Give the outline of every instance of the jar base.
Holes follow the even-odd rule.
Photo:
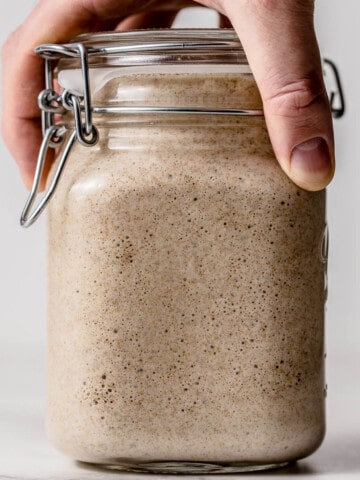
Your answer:
[[[238,462],[222,464],[218,463],[192,462],[177,462],[160,462],[138,463],[100,464],[93,464],[89,463],[88,465],[106,470],[133,473],[173,474],[197,475],[200,474],[215,474],[238,473],[254,472],[266,470],[272,470],[289,466],[291,462],[263,464],[259,464],[248,462]]]

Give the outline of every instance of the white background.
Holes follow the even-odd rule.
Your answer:
[[[336,178],[328,189],[328,218],[330,230],[329,289],[326,336],[327,350],[327,374],[329,386],[328,403],[328,434],[319,456],[314,456],[312,469],[322,475],[343,473],[358,479],[360,474],[360,424],[360,395],[358,366],[360,362],[359,279],[359,231],[360,127],[359,123],[360,95],[359,79],[360,75],[360,34],[358,22],[360,15],[360,2],[356,0],[317,0],[316,23],[322,55],[333,60],[339,68],[345,92],[347,110],[345,118],[335,121],[337,160]],[[45,240],[44,217],[26,231],[19,226],[19,216],[27,194],[13,161],[0,139],[0,297],[1,303],[0,360],[0,477],[21,471],[22,463],[29,466],[21,478],[32,478],[31,461],[15,450],[28,442],[45,442],[41,428],[44,411],[45,291]],[[0,4],[0,44],[4,41],[8,33],[20,23],[36,2],[32,0],[17,0]],[[215,14],[196,8],[189,14],[185,13],[177,22],[183,26],[215,26]],[[62,468],[52,459],[52,469]],[[15,88],[20,79],[13,79]],[[39,461],[46,465],[46,457]]]

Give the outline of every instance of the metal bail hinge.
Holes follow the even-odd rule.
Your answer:
[[[44,91],[40,93],[38,102],[39,106],[42,111],[42,125],[43,135],[54,123],[54,113],[64,113],[66,109],[73,112],[78,141],[85,146],[92,146],[98,141],[98,133],[96,128],[92,123],[92,109],[89,76],[88,53],[86,47],[81,43],[75,43],[66,45],[54,45],[52,44],[42,45],[36,48],[36,53],[45,59],[45,81],[46,87]],[[53,70],[52,60],[67,56],[80,59],[82,76],[82,95],[77,95],[66,89],[61,95],[54,91],[53,80]]]

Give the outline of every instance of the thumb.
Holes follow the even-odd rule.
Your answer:
[[[283,170],[299,186],[308,190],[320,190],[330,182],[334,173],[334,144],[331,113],[323,79],[321,61],[313,24],[314,0],[228,0],[225,5],[225,13],[230,19],[241,40],[262,97],[265,117],[274,152]]]

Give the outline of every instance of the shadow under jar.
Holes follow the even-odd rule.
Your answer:
[[[99,132],[99,143],[89,148],[75,141],[48,212],[48,433],[56,447],[77,460],[133,471],[193,473],[236,472],[274,468],[310,455],[321,443],[324,433],[324,304],[326,296],[326,247],[325,192],[306,192],[291,182],[279,167],[272,150],[261,110],[260,96],[239,41],[232,30],[164,30],[82,36],[77,39],[88,51],[93,121]],[[63,87],[79,93],[81,72],[78,57],[60,59],[58,79]],[[242,116],[228,110],[245,109]],[[150,111],[138,111],[132,107],[148,107]],[[155,109],[160,107],[171,107],[166,113]]]

